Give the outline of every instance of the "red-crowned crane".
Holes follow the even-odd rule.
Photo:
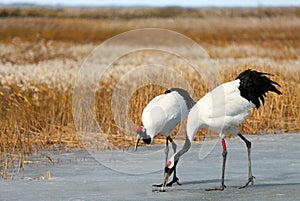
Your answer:
[[[156,134],[160,133],[166,136],[166,144],[165,151],[166,161],[167,163],[169,150],[168,141],[172,142],[172,147],[175,154],[177,146],[170,136],[175,127],[187,116],[191,108],[194,106],[195,102],[190,96],[188,92],[180,88],[173,88],[165,92],[165,93],[158,96],[151,100],[144,109],[142,115],[142,120],[143,126],[139,126],[137,129],[137,138],[134,150],[135,151],[137,150],[138,144],[141,138],[146,144],[151,144]],[[174,175],[173,180],[166,186],[172,186],[172,184],[176,182],[180,185],[176,176],[176,171],[174,167]],[[162,185],[153,185],[157,187]]]
[[[174,154],[166,164],[165,170],[165,174],[161,189],[160,191],[166,191],[166,183],[170,174],[174,171],[180,157],[189,150],[190,147],[196,133],[201,128],[206,128],[218,132],[221,140],[223,150],[222,154],[223,158],[221,182],[220,187],[208,189],[205,190],[224,190],[225,186],[224,182],[226,158],[227,156],[227,149],[225,141],[225,134],[228,130],[233,136],[237,135],[245,142],[248,153],[248,179],[245,185],[244,185],[239,188],[243,188],[253,183],[254,177],[252,174],[251,161],[251,142],[246,139],[239,131],[237,126],[243,122],[249,114],[249,111],[253,108],[260,108],[260,100],[264,105],[264,98],[269,91],[274,92],[280,95],[281,93],[276,87],[276,85],[280,87],[278,83],[271,80],[266,75],[273,76],[270,74],[248,69],[239,74],[235,80],[230,82],[224,83],[217,87],[200,99],[190,111],[187,122],[187,130],[186,139],[183,148]]]

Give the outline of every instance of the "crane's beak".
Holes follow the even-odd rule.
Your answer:
[[[136,143],[134,149],[135,153],[137,150],[137,149],[139,142],[141,138],[141,136],[139,135],[137,135]]]

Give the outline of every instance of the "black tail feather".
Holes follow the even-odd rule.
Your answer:
[[[236,79],[240,79],[240,84],[239,89],[241,93],[241,96],[250,101],[256,105],[256,109],[260,107],[260,100],[264,105],[264,97],[266,97],[266,93],[270,91],[280,95],[281,94],[283,94],[275,87],[277,86],[281,87],[278,83],[268,78],[266,75],[270,76],[274,76],[272,74],[266,73],[248,69],[248,70],[243,71]]]
[[[179,93],[184,99],[188,108],[189,109],[190,109],[194,106],[196,102],[194,101],[186,90],[179,88],[172,88],[170,89],[166,91],[165,90],[165,94],[170,93],[173,91],[175,91]]]

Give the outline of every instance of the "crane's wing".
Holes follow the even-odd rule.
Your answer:
[[[196,106],[197,106],[198,117],[196,118],[201,122],[205,123],[209,128],[216,131],[220,133],[226,131],[230,127],[242,123],[249,114],[251,108],[256,106],[251,102],[242,97],[238,88],[239,84],[239,80],[229,82],[225,83],[219,86],[207,94],[197,102]]]
[[[163,94],[158,96],[151,100],[147,106],[144,109],[142,116],[142,120],[144,125],[147,129],[147,131],[156,133],[161,132],[166,133],[171,132],[182,119],[188,114],[188,110],[184,100],[176,91],[171,93]]]

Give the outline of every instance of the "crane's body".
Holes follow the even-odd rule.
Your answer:
[[[142,119],[143,125],[146,129],[149,136],[153,140],[154,136],[158,133],[164,134],[166,137],[170,136],[175,127],[188,115],[189,109],[185,103],[184,98],[176,91],[172,91],[172,92],[160,95],[151,100],[148,105],[144,109],[142,115]]]
[[[256,106],[251,102],[241,96],[238,87],[240,84],[240,80],[235,80],[230,82],[224,83],[205,95],[203,98],[201,98],[191,110],[189,114],[187,128],[187,133],[191,142],[193,140],[195,135],[199,128],[207,128],[211,130],[215,131],[219,133],[221,138],[224,138],[225,133],[228,131],[234,135],[238,134],[237,126],[243,122],[247,117],[251,109]]]

